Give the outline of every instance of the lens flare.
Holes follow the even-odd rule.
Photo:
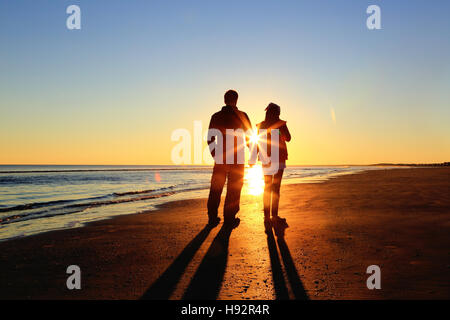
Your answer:
[[[249,141],[253,144],[257,144],[259,140],[259,137],[256,131],[253,131],[253,132],[249,139],[251,140]]]

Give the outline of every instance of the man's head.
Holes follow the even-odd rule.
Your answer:
[[[230,106],[235,107],[237,104],[238,97],[238,93],[236,91],[232,90],[228,90],[225,94],[224,97],[224,101],[227,106]]]

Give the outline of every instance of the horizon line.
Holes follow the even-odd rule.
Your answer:
[[[197,167],[207,167],[215,165],[213,164],[184,164],[180,165],[170,164],[0,164],[0,166],[164,166]],[[442,161],[440,162],[425,162],[421,163],[413,162],[381,162],[377,163],[357,164],[288,164],[288,166],[363,166],[386,165],[422,165],[439,164],[450,163],[447,161]]]

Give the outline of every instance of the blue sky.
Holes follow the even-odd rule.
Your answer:
[[[295,135],[290,147],[294,164],[315,164],[448,161],[450,157],[449,101],[450,73],[450,2],[446,1],[96,1],[7,1],[0,1],[0,113],[0,147],[5,151],[0,158],[0,163],[170,164],[171,132],[178,128],[192,129],[193,120],[202,120],[206,126],[212,113],[222,106],[223,91],[234,87],[240,94],[239,106],[247,112],[254,123],[262,120],[265,106],[272,101],[281,105],[283,115]],[[80,5],[82,30],[66,29],[66,7],[72,4]],[[373,3],[381,7],[382,30],[368,30],[366,8]],[[330,109],[336,113],[336,123],[331,120]]]

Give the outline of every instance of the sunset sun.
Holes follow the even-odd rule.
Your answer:
[[[253,144],[257,144],[259,140],[259,137],[256,131],[253,131],[252,135],[250,137],[250,142]]]

